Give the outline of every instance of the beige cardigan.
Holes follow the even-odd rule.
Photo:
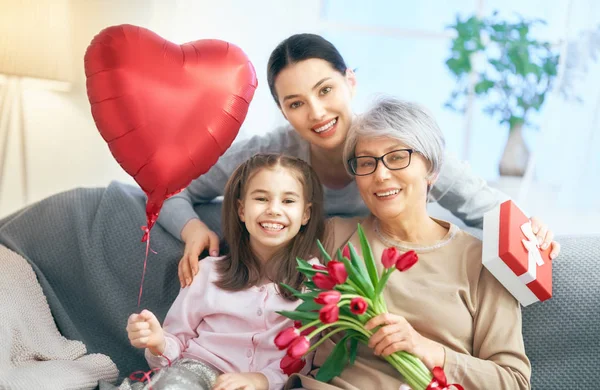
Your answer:
[[[384,290],[384,296],[390,312],[404,317],[422,335],[444,345],[446,354],[444,369],[450,383],[460,383],[467,389],[530,389],[530,363],[525,354],[521,328],[521,314],[519,305],[512,296],[481,264],[482,242],[448,222],[436,221],[448,229],[447,235],[434,246],[425,248],[414,247],[409,243],[402,244],[415,250],[419,256],[419,262],[405,272],[394,271]],[[397,389],[402,383],[402,377],[386,362],[372,354],[372,350],[361,343],[355,365],[346,368],[340,376],[325,384],[306,376],[296,375],[289,379],[286,388],[326,389],[377,390]],[[361,252],[356,227],[356,220],[335,219],[327,241],[330,247],[340,246],[348,240]],[[380,274],[383,268],[379,260],[386,246],[375,233],[371,215],[362,224],[373,251]],[[326,359],[334,344],[328,340],[319,347],[314,358],[312,376],[316,374],[318,368]]]

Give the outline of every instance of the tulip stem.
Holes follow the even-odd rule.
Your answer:
[[[378,297],[385,286],[390,276],[395,269],[396,268],[391,267],[391,268],[385,270],[378,284],[375,292],[375,296]]]
[[[313,326],[317,326],[316,325],[321,322],[319,321],[321,320],[317,319],[299,328],[298,330],[300,333],[309,328]]]
[[[353,288],[344,284],[339,284],[334,287],[341,292],[345,292],[353,294],[356,294],[356,290]]]
[[[343,327],[339,327],[325,336],[321,338],[313,345],[308,350],[305,355],[316,349],[316,348],[326,340],[335,334],[345,330],[347,329]]]
[[[365,292],[349,279],[347,279],[346,283],[348,283],[355,291],[364,296],[366,296]]]
[[[420,360],[410,353],[403,351],[398,351],[385,358],[401,372],[405,373],[407,374],[403,374],[409,385],[413,388],[426,388],[432,379],[432,374]]]

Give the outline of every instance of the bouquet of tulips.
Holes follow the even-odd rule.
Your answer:
[[[282,370],[289,375],[300,371],[305,365],[304,357],[333,335],[344,332],[342,337],[319,370],[315,379],[326,382],[339,375],[348,363],[353,364],[356,358],[358,343],[368,344],[369,339],[376,330],[366,330],[364,326],[367,321],[376,316],[387,312],[386,304],[381,293],[393,271],[406,271],[419,260],[414,250],[401,254],[394,247],[384,250],[381,261],[384,267],[382,275],[378,273],[370,246],[360,225],[358,231],[364,261],[359,256],[351,243],[337,253],[338,260],[332,260],[319,241],[318,244],[327,265],[312,265],[301,259],[297,259],[298,265],[297,269],[307,277],[303,291],[298,291],[284,284],[302,303],[293,311],[281,311],[280,314],[295,321],[294,326],[280,332],[275,339],[275,344],[280,350],[287,349],[287,353],[280,363]],[[403,377],[406,383],[414,390],[439,389],[448,388],[443,370],[437,366],[431,373],[419,358],[404,351],[400,351],[384,357]],[[319,339],[310,345],[313,338]]]

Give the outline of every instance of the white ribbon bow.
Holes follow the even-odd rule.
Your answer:
[[[528,252],[528,264],[527,271],[523,274],[519,276],[520,281],[525,284],[527,284],[535,280],[537,276],[537,266],[542,266],[544,263],[535,233],[533,233],[530,220],[520,227],[522,232],[526,238],[521,241]]]

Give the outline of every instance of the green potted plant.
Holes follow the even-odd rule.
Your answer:
[[[457,16],[456,23],[448,27],[457,33],[451,43],[451,52],[446,64],[451,73],[457,78],[457,84],[445,106],[464,113],[469,95],[482,100],[485,113],[495,118],[509,129],[509,136],[499,166],[500,174],[506,176],[523,176],[529,157],[529,151],[524,141],[522,132],[524,126],[531,126],[531,112],[540,110],[557,74],[559,55],[549,42],[540,41],[531,36],[531,28],[535,25],[546,23],[541,20],[527,20],[519,16],[517,21],[511,22],[500,20],[495,11],[492,16],[487,18],[470,17],[463,20]]]

